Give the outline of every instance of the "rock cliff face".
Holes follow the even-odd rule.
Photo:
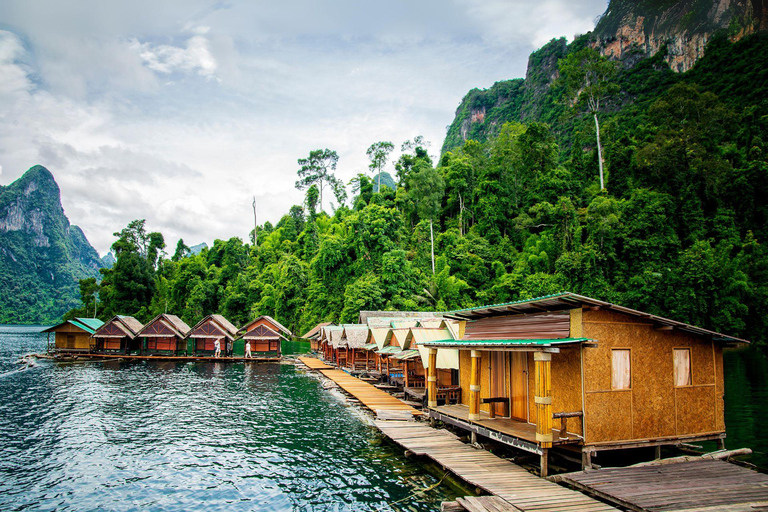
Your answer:
[[[733,42],[756,32],[768,29],[768,3],[764,0],[684,0],[680,1],[658,0],[645,1],[613,0],[597,24],[594,33],[596,40],[593,44],[604,55],[624,61],[626,65],[632,65],[641,58],[654,55],[662,49],[666,49],[665,59],[673,71],[686,72],[704,55],[706,45],[716,31],[725,30]]]
[[[757,32],[768,30],[768,0],[611,0],[606,12],[600,18],[593,32],[580,37],[571,47],[588,43],[610,58],[620,60],[625,67],[632,67],[643,59],[664,51],[664,58],[674,72],[687,72],[704,54],[707,45],[715,34],[723,30],[733,42]],[[453,122],[449,128],[441,151],[445,152],[462,145],[468,139],[483,141],[497,134],[502,125],[509,121],[541,121],[553,124],[558,111],[549,87],[558,76],[557,61],[568,53],[569,47],[565,39],[555,39],[530,55],[525,80],[520,79],[498,82],[486,90],[474,89],[465,96],[458,108]]]
[[[34,166],[19,179],[6,187],[0,188],[0,323],[22,323],[54,321],[79,302],[78,279],[98,276],[101,260],[79,227],[70,225],[61,205],[59,188],[50,172],[42,166]]]

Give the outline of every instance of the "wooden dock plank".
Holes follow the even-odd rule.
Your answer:
[[[455,474],[467,482],[504,500],[508,508],[498,510],[554,512],[574,512],[578,511],[593,512],[614,511],[613,507],[595,500],[579,492],[575,492],[533,475],[524,469],[508,461],[483,450],[478,450],[461,442],[456,436],[444,430],[435,429],[423,423],[384,421],[376,421],[376,426],[395,442],[415,454],[427,456],[447,470]],[[466,510],[496,510],[489,505],[482,509],[483,503],[471,500],[462,502],[458,500],[466,509],[466,503],[472,506]]]
[[[699,460],[662,465],[606,469],[560,475],[558,479],[576,488],[591,492],[613,502],[637,511],[650,511],[715,510],[719,507],[737,507],[731,510],[743,510],[737,505],[768,501],[768,476],[721,460]]]

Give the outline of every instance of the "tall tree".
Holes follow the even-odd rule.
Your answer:
[[[393,151],[394,147],[393,143],[388,141],[381,141],[373,144],[369,147],[366,153],[370,161],[369,168],[372,173],[377,173],[376,191],[381,192],[381,172],[387,162],[390,153]]]
[[[618,71],[618,64],[609,60],[590,47],[586,47],[576,52],[571,54],[558,62],[561,83],[566,90],[567,96],[573,103],[574,107],[584,109],[594,116],[599,167],[600,188],[604,189],[603,161],[598,114],[603,106],[606,99],[618,91],[618,87],[612,80]]]
[[[298,163],[301,167],[297,172],[300,179],[296,181],[295,186],[298,190],[303,190],[314,184],[318,186],[320,199],[319,206],[321,212],[323,207],[323,190],[326,185],[330,185],[340,203],[341,201],[340,197],[346,198],[346,194],[343,183],[333,173],[336,169],[339,157],[336,152],[328,149],[321,150],[319,149],[310,152],[309,157],[304,159],[298,159]]]

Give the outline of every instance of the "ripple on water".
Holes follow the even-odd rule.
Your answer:
[[[441,486],[422,501],[408,495],[437,481],[420,467],[401,457],[399,450],[387,444],[376,446],[370,442],[379,435],[342,403],[321,388],[320,383],[288,365],[154,362],[130,363],[113,361],[104,363],[55,364],[44,362],[38,367],[0,379],[0,510],[227,510],[306,510],[329,511],[360,510],[438,510],[440,501],[454,496]],[[13,361],[25,352],[44,348],[45,338],[33,333],[14,334],[0,328],[0,372],[14,371]]]

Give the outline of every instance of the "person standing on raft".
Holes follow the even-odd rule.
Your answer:
[[[250,340],[246,340],[245,345],[245,358],[252,358]]]
[[[214,357],[216,358],[220,357],[221,351],[221,343],[219,338],[217,338],[214,343],[215,353],[214,352]]]

